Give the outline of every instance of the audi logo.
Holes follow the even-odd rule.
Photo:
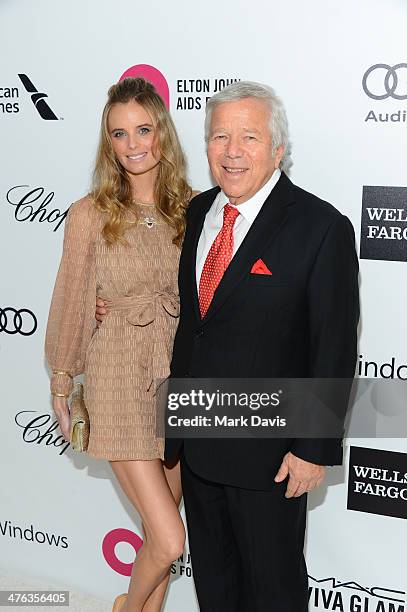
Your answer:
[[[400,63],[393,66],[383,63],[379,63],[370,67],[365,73],[362,80],[362,85],[365,92],[370,98],[377,100],[383,100],[391,97],[397,100],[403,100],[407,99],[407,70],[402,76],[402,71],[407,69],[407,63]],[[377,90],[371,85],[378,85],[377,81],[373,84],[374,74],[380,75],[380,80],[379,89]],[[402,89],[400,86],[401,79],[404,86],[403,91],[399,91]],[[383,76],[383,84],[381,80]]]
[[[11,335],[16,334],[27,336],[34,334],[37,328],[37,319],[33,312],[24,308],[17,310],[11,307],[4,308],[0,308],[0,332],[4,332]]]

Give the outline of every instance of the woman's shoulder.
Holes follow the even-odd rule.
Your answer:
[[[83,227],[96,225],[102,221],[102,213],[96,207],[95,202],[92,196],[88,194],[71,204],[68,215],[71,223],[78,223]]]
[[[71,216],[84,216],[93,214],[97,211],[93,197],[88,194],[73,202],[70,207],[70,212]]]

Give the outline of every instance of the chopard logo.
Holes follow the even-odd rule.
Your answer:
[[[54,226],[53,231],[57,231],[67,217],[69,207],[63,211],[58,208],[54,208],[52,202],[56,193],[52,191],[47,192],[43,186],[33,188],[28,185],[16,185],[8,190],[6,197],[7,202],[14,207],[14,216],[17,222],[31,222],[38,221],[40,224],[45,222]]]
[[[379,63],[370,67],[365,73],[362,80],[362,85],[366,95],[375,100],[383,100],[391,97],[392,98],[398,100],[403,100],[407,99],[407,87],[401,88],[399,76],[401,70],[407,70],[407,63],[400,63],[393,66],[383,63]],[[383,85],[380,92],[376,90],[372,91],[371,83],[369,78],[372,73],[385,70],[383,74]],[[403,80],[404,86],[406,82],[406,77]]]
[[[61,455],[65,452],[71,444],[65,440],[62,435],[55,431],[58,429],[58,421],[56,420],[50,423],[52,419],[49,414],[40,414],[36,416],[29,416],[36,413],[32,410],[19,411],[15,416],[15,421],[16,425],[22,428],[22,438],[24,442],[29,443],[43,444],[47,446],[53,446],[61,449],[59,453]],[[47,425],[49,426],[45,429],[43,429]]]
[[[347,612],[405,612],[406,595],[405,591],[377,586],[372,586],[366,587],[353,580],[343,582],[333,577],[329,577],[322,579],[317,579],[309,575],[309,580],[310,584],[308,593],[310,605],[317,609]]]
[[[3,332],[10,335],[19,334],[24,336],[28,336],[34,334],[37,328],[37,319],[35,315],[31,310],[24,308],[17,310],[11,307],[1,308],[0,306],[0,333]]]
[[[52,110],[49,105],[44,98],[48,97],[48,94],[39,92],[27,75],[23,74],[18,74],[19,77],[26,91],[31,95],[31,99],[37,111],[43,120],[58,120],[58,118]]]

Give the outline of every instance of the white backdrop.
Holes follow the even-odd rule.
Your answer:
[[[407,109],[407,68],[376,68],[367,81],[370,94],[388,96],[378,101],[362,89],[363,74],[376,63],[392,67],[407,61],[406,43],[407,7],[405,0],[343,0],[339,3],[325,0],[273,2],[269,0],[209,0],[202,4],[183,0],[149,3],[132,0],[73,0],[57,3],[52,0],[2,0],[0,7],[0,216],[3,265],[0,280],[1,447],[0,568],[4,573],[47,580],[108,599],[126,589],[128,578],[119,571],[134,558],[134,546],[121,540],[120,528],[139,534],[138,519],[115,485],[109,465],[73,454],[53,429],[43,345],[49,302],[62,246],[63,224],[57,216],[88,190],[100,119],[108,88],[130,66],[149,63],[163,73],[170,89],[170,107],[189,161],[190,184],[201,190],[210,186],[203,141],[203,104],[196,98],[212,94],[217,79],[249,79],[271,84],[286,103],[293,146],[293,181],[332,203],[352,220],[358,239],[361,231],[362,186],[406,186],[407,122],[389,116]],[[347,457],[343,468],[330,469],[326,486],[311,496],[307,541],[311,610],[346,610],[350,612],[403,612],[407,610],[405,549],[407,544],[406,523],[402,518],[347,510]],[[361,289],[362,311],[360,351],[362,361],[406,363],[406,240],[400,260],[361,259]],[[175,566],[166,609],[179,612],[196,611],[188,550]],[[25,74],[44,98],[57,118],[44,120],[18,75]],[[347,444],[407,453],[407,440],[349,440]],[[119,536],[114,555],[101,551],[105,536]],[[190,92],[200,79],[209,79],[210,93]],[[32,209],[16,206],[25,195]],[[24,309],[20,318],[7,308]],[[202,108],[176,108],[188,104]],[[39,325],[32,334],[34,318]]]

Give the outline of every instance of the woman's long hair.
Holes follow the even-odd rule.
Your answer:
[[[185,212],[192,193],[186,179],[186,161],[172,120],[162,100],[151,83],[142,78],[126,78],[120,82],[111,86],[108,92],[108,100],[102,113],[100,136],[94,172],[91,195],[97,208],[108,215],[102,233],[108,245],[124,241],[124,234],[128,226],[128,211],[133,205],[130,181],[125,170],[114,154],[107,124],[109,112],[113,105],[120,103],[127,103],[133,100],[140,104],[149,114],[155,127],[156,139],[154,144],[160,156],[155,191],[155,203],[161,215],[174,230],[174,244],[181,245],[185,229]]]

